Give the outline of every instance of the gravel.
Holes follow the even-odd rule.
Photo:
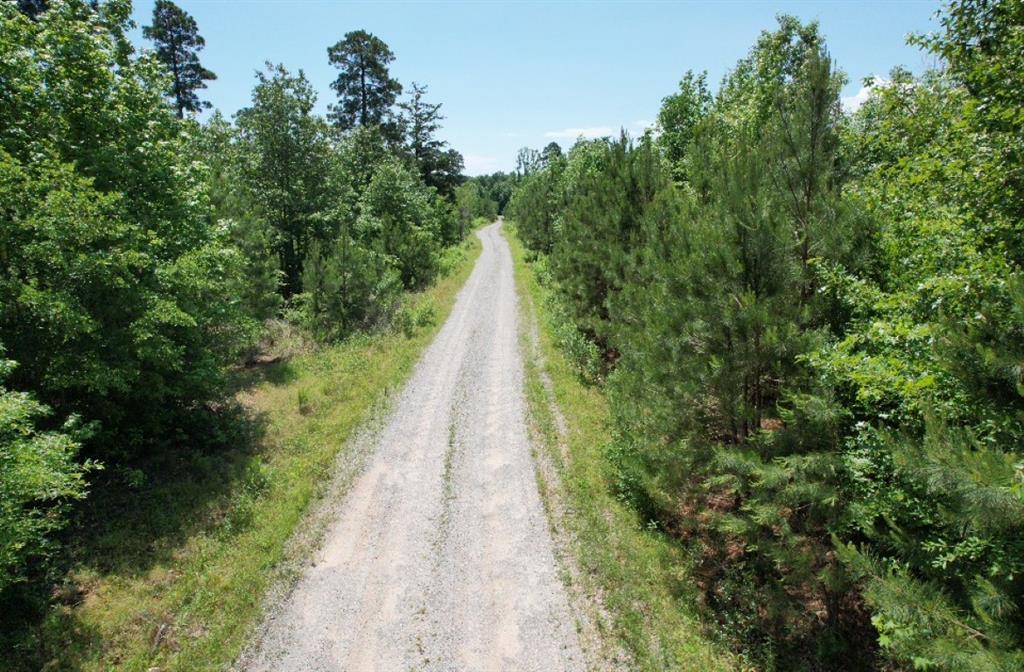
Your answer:
[[[562,584],[538,490],[527,432],[517,306],[511,254],[497,223],[480,230],[483,250],[444,327],[422,358],[376,437],[372,454],[327,527],[324,542],[304,570],[292,592],[268,613],[256,642],[242,659],[241,668],[252,671],[379,670],[486,670],[531,671],[584,670],[584,658],[576,632],[576,620]]]

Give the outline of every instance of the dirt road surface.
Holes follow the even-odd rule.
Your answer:
[[[527,433],[516,294],[510,250],[495,223],[478,232],[484,248],[444,327],[424,355],[380,431],[366,467],[340,505],[317,555],[307,564],[293,591],[268,614],[257,643],[243,660],[243,669],[305,672],[323,670],[405,672],[409,670],[549,672],[585,669],[574,618],[558,573],[548,526],[538,493]]]

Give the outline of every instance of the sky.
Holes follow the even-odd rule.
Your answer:
[[[347,2],[323,0],[175,0],[194,17],[207,43],[200,60],[219,77],[200,95],[229,117],[249,103],[255,74],[268,61],[303,70],[319,93],[318,110],[324,114],[335,96],[329,86],[337,73],[327,61],[326,50],[347,32],[363,28],[384,40],[396,55],[390,73],[407,87],[413,81],[429,86],[427,101],[442,103],[443,129],[439,135],[464,155],[467,175],[513,170],[519,147],[541,148],[554,139],[567,149],[577,138],[617,134],[621,128],[636,136],[656,119],[661,100],[674,91],[686,70],[706,71],[715,85],[749,50],[761,31],[773,29],[776,15],[784,13],[819,22],[834,61],[849,77],[842,94],[848,107],[864,97],[863,80],[871,75],[883,77],[897,64],[918,72],[936,65],[934,57],[906,44],[908,34],[938,31],[937,0],[767,2],[763,1],[615,2],[464,1],[460,2]],[[139,26],[151,23],[153,0],[136,0],[134,18]],[[137,28],[133,36],[139,46],[147,45]]]

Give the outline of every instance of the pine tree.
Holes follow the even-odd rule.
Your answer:
[[[445,118],[440,113],[441,104],[432,104],[425,102],[426,86],[413,82],[411,95],[409,100],[398,105],[405,112],[402,116],[402,125],[407,136],[407,145],[425,184],[436,188],[441,195],[451,197],[462,178],[463,161],[461,154],[447,147],[447,143],[438,139],[435,135],[441,127],[439,122]]]
[[[173,78],[170,93],[178,117],[183,118],[185,112],[197,112],[210,106],[210,102],[200,100],[196,92],[207,87],[205,81],[216,80],[216,74],[201,65],[197,53],[205,47],[205,39],[198,34],[197,24],[193,17],[169,0],[155,0],[152,25],[143,28],[144,37],[155,41],[157,58],[168,67]]]
[[[389,47],[379,38],[363,30],[348,32],[342,40],[328,48],[329,62],[341,71],[331,85],[338,97],[338,103],[331,106],[329,116],[340,129],[347,130],[357,126],[386,125],[392,126],[389,117],[391,109],[403,89],[398,81],[390,77],[388,66],[395,58]]]
[[[693,109],[692,100],[667,99],[671,118],[685,117],[666,139],[683,180],[682,189],[661,191],[641,209],[637,248],[622,290],[609,296],[609,316],[621,359],[610,380],[610,394],[622,445],[618,460],[633,499],[671,528],[701,540],[697,566],[709,601],[721,613],[744,614],[747,641],[771,641],[770,650],[753,654],[782,666],[804,659],[831,667],[847,642],[871,627],[861,619],[843,617],[851,583],[829,548],[841,521],[842,439],[849,415],[814,379],[804,360],[827,337],[828,305],[819,300],[817,265],[844,261],[851,227],[844,213],[837,170],[838,88],[841,81],[813,34],[790,40],[805,30],[784,20],[781,32],[763,37],[749,61],[775,64],[746,81],[726,80],[730,96]],[[788,78],[778,75],[787,62],[793,65]],[[600,277],[591,268],[579,277]],[[763,113],[758,124],[745,122]]]
[[[641,220],[644,209],[668,183],[668,175],[659,154],[649,141],[643,141],[636,147],[623,135],[618,141],[593,145],[598,148],[600,169],[580,176],[576,184],[566,185],[566,208],[560,219],[560,230],[553,248],[551,269],[577,325],[611,355],[614,349],[612,319],[609,308],[614,297],[630,280],[633,254],[640,244]]]

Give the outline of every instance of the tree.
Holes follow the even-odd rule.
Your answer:
[[[169,95],[173,100],[178,118],[183,118],[185,111],[194,113],[211,106],[208,101],[201,101],[196,92],[207,87],[205,81],[216,80],[216,74],[201,65],[197,53],[205,47],[205,39],[198,34],[197,24],[193,17],[169,0],[156,0],[153,13],[153,25],[142,28],[144,36],[155,42],[157,58],[169,69],[173,79]]]
[[[244,161],[247,156],[245,144],[240,140],[239,131],[216,110],[210,117],[191,137],[195,162],[206,162],[210,200],[210,226],[227,228],[233,245],[241,252],[245,267],[239,285],[231,289],[231,294],[240,298],[248,314],[260,323],[277,315],[282,303],[281,289],[282,275],[273,238],[274,229],[265,220],[259,204],[246,182]]]
[[[668,159],[678,180],[685,180],[685,169],[684,162],[690,149],[698,123],[708,112],[712,104],[712,97],[706,82],[706,72],[696,75],[689,70],[680,82],[679,91],[663,99],[661,109],[658,116],[658,125],[661,133],[658,139],[659,143],[665,150]]]
[[[542,171],[520,178],[517,186],[508,203],[507,214],[516,221],[517,233],[527,248],[535,252],[550,253],[556,240],[555,222],[560,218],[563,197],[562,170],[561,164],[552,164]]]
[[[10,390],[28,391],[62,418],[74,414],[101,426],[83,452],[117,463],[136,458],[170,431],[206,428],[207,403],[222,394],[223,365],[242,348],[248,327],[236,298],[227,290],[241,271],[241,259],[221,230],[210,225],[202,166],[191,160],[185,129],[163,101],[164,76],[153,59],[123,60],[123,31],[83,2],[57,2],[35,22],[28,22],[7,3],[0,5],[0,59],[12,95],[3,97],[0,131],[0,338],[18,367],[8,376]],[[103,9],[126,10],[126,4],[109,3]]]
[[[551,270],[578,326],[608,352],[614,349],[610,309],[612,299],[628,283],[632,269],[630,259],[640,243],[643,213],[646,207],[667,184],[667,174],[658,153],[649,141],[644,140],[636,147],[623,135],[619,140],[592,146],[598,149],[600,170],[583,174],[566,193],[566,208],[561,220],[560,235],[554,237]]]
[[[403,287],[393,260],[379,250],[369,247],[355,235],[354,223],[345,212],[334,241],[313,241],[304,269],[304,304],[301,311],[306,327],[321,340],[332,340],[344,337],[361,328],[370,328],[384,324],[393,314],[399,302]]]
[[[49,4],[48,0],[17,0],[18,9],[31,18],[35,18],[48,9]]]
[[[407,135],[407,144],[420,169],[425,178],[427,174],[425,168],[433,156],[440,152],[445,143],[435,138],[435,134],[440,128],[440,121],[445,118],[440,114],[441,103],[431,104],[424,101],[424,96],[427,91],[427,86],[414,82],[410,85],[412,89],[409,100],[398,104],[404,112],[402,119],[404,129]]]
[[[536,150],[526,147],[522,147],[517,154],[517,163],[515,173],[518,178],[523,178],[528,176],[537,171],[541,166],[541,160],[540,153]]]
[[[1021,178],[1024,166],[1019,150],[1024,120],[1019,103],[1021,2],[952,2],[942,18],[945,31],[922,41],[945,60],[944,69],[917,77],[896,69],[852,119],[846,139],[860,201],[879,222],[875,273],[833,277],[844,302],[856,307],[856,323],[835,347],[814,354],[813,364],[844,398],[859,422],[849,441],[851,522],[841,554],[863,582],[885,657],[919,669],[995,671],[1021,669],[1024,664],[1024,606],[1021,475],[1024,399],[1020,362],[1024,356],[1024,283],[1022,279]]]
[[[424,187],[407,167],[395,159],[382,161],[378,167],[361,199],[357,229],[365,245],[386,254],[398,270],[404,287],[408,289],[422,288],[432,279],[436,271],[443,224],[432,190]]]
[[[547,166],[563,157],[563,153],[560,145],[556,142],[552,141],[541,151],[540,161],[542,166]]]
[[[445,119],[439,112],[441,104],[431,104],[424,101],[423,97],[427,90],[426,86],[413,82],[411,96],[409,100],[398,105],[403,110],[402,125],[407,135],[407,144],[425,184],[435,187],[442,196],[451,197],[462,178],[463,160],[461,154],[447,147],[447,143],[436,138],[436,134],[440,127],[440,120]]]
[[[388,66],[394,59],[394,54],[382,40],[366,31],[358,30],[346,34],[342,40],[328,48],[329,62],[341,71],[331,86],[338,95],[338,103],[331,106],[330,117],[339,128],[347,130],[357,126],[382,125],[387,122],[390,111],[402,89],[400,83],[389,75]]]
[[[330,146],[326,124],[312,113],[317,96],[302,71],[295,76],[282,66],[267,64],[267,73],[257,73],[257,83],[253,90],[251,106],[237,112],[237,119],[244,157],[244,175],[253,198],[273,230],[272,239],[284,277],[281,290],[285,299],[302,292],[303,265],[311,238],[324,233],[318,230],[317,213],[323,209],[329,194],[324,188],[329,170]]]
[[[492,174],[476,176],[470,179],[479,185],[484,195],[484,197],[496,203],[497,209],[497,214],[502,214],[505,210],[513,191],[516,177],[512,174],[507,174],[501,171]]]
[[[459,230],[458,234],[460,240],[464,237],[466,228],[478,217],[483,217],[492,221],[497,215],[497,202],[486,196],[476,180],[471,179],[458,187],[455,191],[455,199],[459,217]]]

